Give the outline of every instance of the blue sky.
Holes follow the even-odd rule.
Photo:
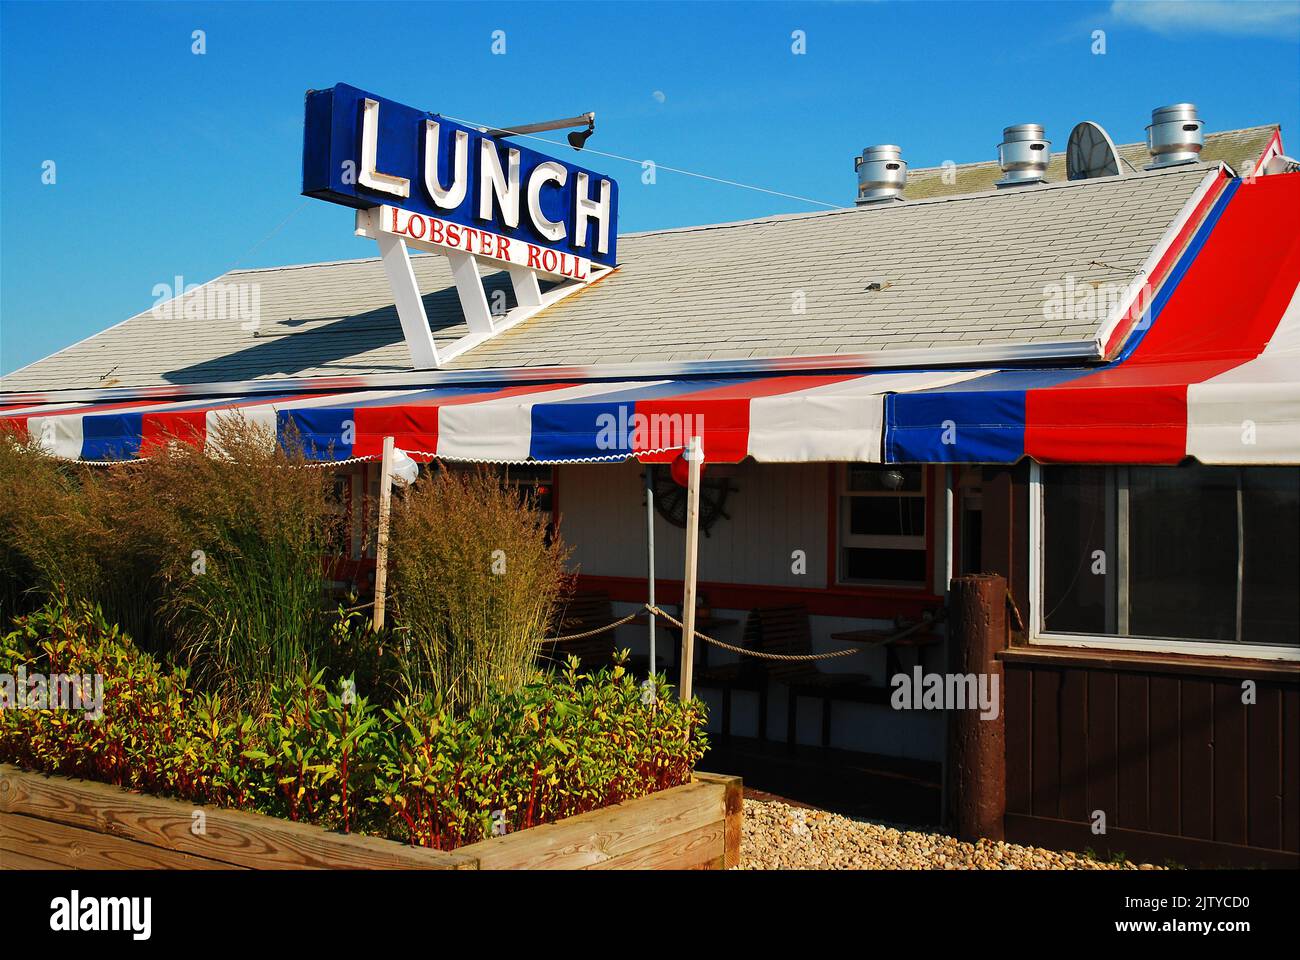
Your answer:
[[[897,142],[913,167],[991,159],[1003,125],[1041,121],[1057,150],[1080,119],[1100,121],[1120,144],[1141,140],[1153,105],[1196,101],[1210,131],[1280,121],[1287,151],[1300,154],[1300,3],[607,3],[603,4],[169,3],[4,3],[0,7],[0,368],[6,373],[151,306],[156,283],[203,282],[233,268],[372,256],[373,243],[352,236],[350,210],[299,196],[303,93],[342,81],[421,108],[492,125],[598,112],[591,148],[840,205],[853,202],[853,157],[867,144]],[[808,203],[660,171],[655,185],[641,185],[640,166],[586,153],[578,161],[620,179],[622,232],[816,209]],[[1094,55],[1092,32],[1105,30],[1106,54]],[[506,54],[491,53],[495,30],[505,30]],[[806,54],[791,53],[795,30],[806,34]],[[206,53],[192,53],[194,30],[205,31]],[[43,163],[53,160],[56,183],[42,183]]]

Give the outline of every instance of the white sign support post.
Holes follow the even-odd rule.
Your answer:
[[[510,256],[525,256],[524,264],[413,237],[409,231],[413,222],[419,225],[416,233],[425,238],[429,223],[439,223],[439,231],[452,225],[386,206],[356,211],[355,235],[376,240],[414,370],[439,369],[461,354],[502,333],[579,290],[608,273],[610,269],[569,255],[549,268],[527,266],[526,245],[517,244]],[[436,345],[411,261],[410,249],[437,253],[448,259],[467,331],[453,342]],[[480,269],[480,261],[487,269],[508,271],[517,306],[493,314]],[[508,240],[482,231],[472,231],[479,238],[479,246],[492,246],[485,237],[505,248]],[[546,292],[541,290],[541,280],[556,281]],[[553,254],[535,249],[543,260]],[[463,230],[457,237],[469,236],[471,231]]]
[[[376,632],[383,629],[385,620],[387,585],[387,567],[391,496],[392,472],[395,442],[393,436],[386,436],[383,442],[380,477],[379,510],[377,533],[375,589],[373,615],[373,625]]]
[[[689,439],[685,453],[688,469],[684,586],[683,599],[683,619],[682,646],[679,690],[682,701],[691,699],[693,683],[693,657],[696,614],[696,597],[699,515],[699,491],[701,468],[703,457],[702,438],[696,436]]]

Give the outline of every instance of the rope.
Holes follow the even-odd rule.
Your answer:
[[[833,659],[865,652],[865,648],[852,647],[820,654],[781,654],[755,650],[723,642],[695,630],[693,636],[720,648],[740,655],[783,662],[801,662]],[[554,644],[585,639],[617,628],[630,622],[640,615],[640,609],[620,619],[587,631],[539,640],[543,644]],[[881,640],[878,645],[884,645],[898,641],[925,627],[932,626],[932,621],[923,619]],[[685,625],[657,606],[647,603],[641,606],[647,612],[663,619],[684,631]],[[349,609],[345,612],[353,612],[373,606],[373,601]],[[1008,590],[1008,600],[1015,609]],[[1019,613],[1015,611],[1018,622]]]
[[[1014,617],[1015,629],[1019,632],[1025,632],[1024,622],[1015,600],[1009,588],[1006,590],[1006,601],[1009,608]]]
[[[627,623],[639,616],[641,612],[637,611],[621,619],[591,630],[575,634],[543,639],[540,643],[554,643],[584,639],[614,629]]]
[[[787,662],[813,661],[837,658],[866,652],[861,648],[848,648],[821,654],[778,654],[755,650],[726,643],[707,636],[698,631],[693,631],[694,636],[717,647],[742,655],[763,659]],[[656,606],[645,604],[648,611],[662,617],[684,631],[686,626]],[[928,621],[921,621],[888,638],[883,643],[895,641],[915,631],[921,627],[929,625]]]

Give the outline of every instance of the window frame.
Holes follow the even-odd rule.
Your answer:
[[[1044,530],[1042,469],[1039,463],[1031,460],[1029,473],[1028,520],[1030,621],[1027,641],[1032,645],[1048,647],[1084,647],[1093,649],[1300,662],[1300,646],[1288,646],[1277,644],[1251,644],[1213,640],[1190,640],[1050,632],[1044,629]],[[1115,482],[1113,475],[1108,473],[1108,485]],[[1107,466],[1109,472],[1116,466]]]
[[[835,465],[832,507],[833,511],[834,547],[832,573],[834,586],[879,591],[928,592],[933,589],[933,537],[935,521],[931,496],[933,486],[930,465],[917,464],[921,478],[920,492],[906,491],[901,494],[893,491],[848,491],[849,468],[856,466],[886,469],[909,465],[843,462]],[[925,527],[920,536],[904,536],[853,534],[847,533],[848,513],[841,508],[846,497],[895,497],[900,495],[921,498]],[[917,581],[849,579],[843,574],[843,551],[850,548],[869,549],[900,549],[915,550],[923,556],[925,576]]]

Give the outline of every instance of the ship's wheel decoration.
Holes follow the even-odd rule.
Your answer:
[[[654,475],[654,500],[656,512],[668,522],[680,528],[686,528],[687,488],[676,481],[669,471],[658,469]],[[705,536],[709,536],[710,528],[721,519],[731,519],[725,508],[728,497],[735,489],[727,478],[710,478],[702,474],[700,480],[700,507],[699,526]]]

